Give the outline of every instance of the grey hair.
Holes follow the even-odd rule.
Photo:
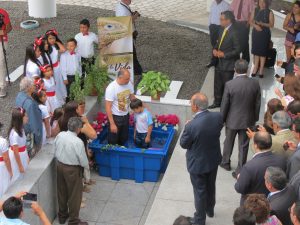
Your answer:
[[[248,63],[247,61],[243,59],[240,59],[236,61],[235,64],[235,72],[238,74],[246,74],[248,70]]]
[[[292,121],[290,117],[287,112],[283,111],[279,111],[275,112],[272,116],[272,122],[278,124],[278,126],[282,129],[286,129],[290,128],[290,127],[292,123]]]
[[[25,77],[21,80],[20,85],[20,91],[27,91],[32,87],[34,83],[33,79],[28,77]]]
[[[202,111],[207,109],[208,107],[208,99],[206,95],[202,93],[197,93],[196,95],[195,93],[195,98],[193,99],[193,103],[198,109],[202,110]]]
[[[282,190],[286,187],[287,183],[287,177],[285,173],[281,168],[277,167],[268,167],[266,170],[265,178],[267,182],[271,184],[276,190]]]
[[[76,129],[82,128],[83,124],[83,123],[80,117],[71,117],[68,122],[68,130],[72,132],[76,132],[78,130]]]

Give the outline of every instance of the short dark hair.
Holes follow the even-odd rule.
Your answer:
[[[300,133],[300,118],[296,118],[293,122],[293,129],[296,133]]]
[[[143,102],[139,99],[135,98],[137,99],[133,99],[130,104],[130,108],[133,110],[143,106]]]
[[[286,186],[288,179],[287,181],[287,177],[285,173],[281,168],[277,167],[268,167],[266,170],[266,178],[267,182],[271,184],[275,189],[279,191],[283,190]]]
[[[235,72],[239,74],[246,74],[248,70],[248,62],[246,60],[242,59],[238,59],[235,63]]]
[[[180,215],[182,216],[180,216],[174,221],[173,225],[189,225],[192,223],[190,223],[188,218],[184,216]]]
[[[300,102],[299,100],[295,100],[293,101],[288,105],[287,110],[289,112],[294,115],[298,115],[296,114],[300,113]]]
[[[80,25],[85,25],[89,28],[90,27],[90,23],[88,19],[84,18],[86,19],[84,19],[80,21]]]
[[[295,203],[295,207],[293,211],[293,212],[299,222],[300,220],[300,201],[298,201]]]
[[[229,19],[231,22],[232,23],[236,22],[235,21],[235,17],[232,11],[228,10],[223,12],[222,11],[221,15],[224,15],[225,19]]]
[[[234,225],[255,225],[256,223],[256,218],[254,214],[248,209],[247,210],[244,206],[240,206],[242,207],[239,207],[234,211],[233,220]]]
[[[18,198],[14,197],[11,197],[4,201],[3,206],[3,212],[5,216],[9,219],[16,219],[20,217],[21,213],[23,210],[23,205],[22,201]]]
[[[67,40],[67,43],[72,42],[74,42],[77,47],[77,40],[75,38],[71,38]]]
[[[258,146],[259,150],[267,150],[271,148],[272,144],[272,138],[270,134],[266,132],[260,131],[258,132],[256,132],[254,136],[254,144],[256,144]]]

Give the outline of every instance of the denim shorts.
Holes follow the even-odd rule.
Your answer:
[[[147,133],[140,133],[136,132],[136,134],[135,145],[140,148],[148,148],[150,147],[150,143],[147,143],[146,144],[145,139],[147,135]]]

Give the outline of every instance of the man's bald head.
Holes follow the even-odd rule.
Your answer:
[[[271,135],[267,132],[263,131],[258,131],[260,132],[256,132],[254,136],[254,143],[260,151],[270,150],[269,149],[271,148],[272,144],[272,139]]]
[[[206,95],[200,92],[199,92],[195,94],[194,94],[191,99],[191,103],[192,109],[194,112],[201,111],[203,111],[207,109],[208,107],[208,99]]]
[[[129,83],[130,79],[130,73],[128,69],[123,69],[125,68],[121,69],[120,69],[117,75],[117,82],[121,85],[125,85]]]

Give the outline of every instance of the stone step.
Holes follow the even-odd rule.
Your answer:
[[[22,65],[20,66],[11,73],[10,74],[10,80],[11,82],[15,82],[20,76],[22,76],[24,69],[24,65]],[[8,77],[6,77],[6,81],[8,81]]]

